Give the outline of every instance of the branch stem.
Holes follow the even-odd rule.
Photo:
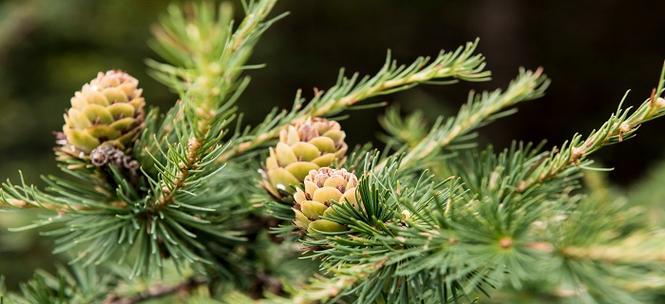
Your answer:
[[[408,67],[397,67],[395,62],[388,60],[382,69],[377,74],[370,78],[365,78],[357,84],[342,96],[337,96],[333,94],[326,94],[322,91],[317,90],[314,98],[308,105],[301,109],[302,104],[297,102],[292,111],[295,115],[286,121],[282,121],[268,130],[251,139],[239,143],[218,158],[218,162],[225,162],[235,157],[257,148],[274,139],[278,138],[280,130],[294,122],[303,120],[309,117],[320,117],[329,116],[344,110],[360,102],[370,98],[406,89],[416,85],[437,79],[453,78],[474,81],[483,81],[489,79],[490,73],[484,70],[484,57],[472,54],[478,42],[470,43],[453,53],[442,53],[435,60],[428,64],[428,58],[420,58]],[[357,78],[357,74],[350,79],[340,78],[341,82],[336,86],[330,89],[329,93],[343,86],[353,85]]]
[[[135,304],[166,297],[176,294],[189,294],[194,289],[207,283],[204,279],[192,277],[181,283],[174,285],[167,285],[157,284],[140,293],[126,297],[122,297],[115,294],[110,294],[103,303],[106,304]]]
[[[616,142],[621,142],[635,133],[639,126],[644,123],[661,116],[665,115],[665,102],[657,102],[663,98],[656,97],[655,89],[653,94],[636,109],[631,113],[629,113],[630,107],[626,110],[620,108],[617,112],[610,117],[597,131],[595,130],[583,141],[580,135],[575,135],[569,142],[563,144],[561,150],[555,147],[552,151],[551,156],[540,164],[527,179],[520,182],[517,186],[517,192],[523,192],[535,186],[546,182],[556,177],[567,169],[579,164],[591,154],[603,147]]]

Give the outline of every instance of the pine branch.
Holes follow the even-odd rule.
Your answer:
[[[62,214],[73,211],[79,211],[120,207],[124,204],[113,196],[107,185],[100,184],[99,173],[95,170],[90,171],[82,170],[71,170],[61,166],[62,171],[75,178],[71,181],[52,176],[42,178],[49,187],[44,191],[33,185],[26,183],[23,174],[19,171],[20,183],[14,184],[8,180],[0,186],[0,209],[7,208],[16,208],[20,209],[37,208],[54,212],[58,214]]]
[[[156,186],[158,193],[154,204],[157,209],[162,208],[172,202],[176,193],[186,186],[193,171],[203,167],[201,160],[213,150],[211,143],[219,142],[223,133],[223,127],[229,122],[233,111],[232,104],[247,83],[235,84],[236,80],[243,69],[248,56],[259,37],[275,19],[269,21],[265,21],[276,0],[266,0],[253,3],[247,7],[247,15],[233,34],[230,34],[232,12],[229,6],[223,5],[220,9],[219,19],[214,23],[209,23],[215,16],[209,14],[213,10],[204,6],[198,9],[199,16],[194,18],[189,25],[199,25],[183,33],[178,33],[182,14],[172,12],[174,23],[165,23],[164,29],[156,31],[161,47],[157,50],[170,50],[182,48],[177,61],[184,67],[177,67],[151,62],[158,78],[180,91],[186,114],[192,129],[183,131],[191,134],[182,139],[187,141],[187,147],[182,155],[176,159],[175,170],[170,172],[171,177],[162,179],[162,184]],[[169,127],[171,122],[165,122]],[[231,95],[234,90],[237,94]],[[163,177],[166,172],[162,170]]]
[[[360,206],[356,207],[349,204],[333,205],[331,212],[327,212],[324,218],[348,227],[346,232],[338,233],[315,233],[303,241],[314,251],[307,256],[322,261],[322,270],[334,275],[322,288],[313,289],[315,295],[318,290],[323,298],[332,295],[346,296],[363,303],[382,301],[389,303],[435,302],[446,303],[454,301],[461,290],[482,290],[490,267],[477,261],[467,262],[464,250],[466,244],[452,241],[454,235],[447,223],[440,222],[441,211],[447,202],[462,200],[457,192],[463,192],[458,183],[451,179],[444,182],[436,181],[429,174],[413,178],[399,179],[397,172],[400,159],[394,156],[382,171],[373,170],[379,158],[375,156],[366,162],[365,172],[356,193]],[[341,269],[348,272],[337,275],[336,271]],[[493,265],[502,261],[491,261]],[[335,281],[339,276],[340,282]]]
[[[16,208],[21,209],[38,208],[60,212],[66,212],[67,208],[60,207],[60,204],[49,201],[38,200],[35,196],[37,189],[33,186],[29,186],[24,183],[20,186],[13,185],[10,181],[4,183],[0,189],[0,209],[5,209]],[[23,181],[22,175],[21,180]]]
[[[636,264],[665,263],[665,254],[657,247],[661,244],[657,244],[662,241],[662,233],[656,233],[652,235],[639,234],[628,236],[626,240],[621,240],[619,243],[587,246],[572,246],[558,247],[556,244],[548,242],[534,242],[523,245],[532,250],[548,254],[559,254],[563,257],[573,259],[613,264]],[[646,242],[649,246],[644,246]]]
[[[384,169],[377,171],[368,166],[357,192],[361,206],[355,208],[347,204],[337,207],[325,218],[349,227],[342,234],[311,234],[305,243],[317,250],[309,256],[322,260],[325,270],[351,267],[386,258],[382,268],[363,279],[347,286],[343,293],[371,301],[385,297],[389,303],[414,303],[410,288],[417,290],[417,295],[436,302],[456,302],[458,292],[465,294],[488,293],[487,287],[500,287],[507,284],[519,289],[525,281],[533,279],[535,270],[554,261],[562,260],[572,265],[544,277],[549,280],[562,273],[569,274],[594,293],[605,294],[598,297],[610,302],[627,303],[631,297],[621,290],[606,291],[613,286],[622,286],[621,273],[636,277],[642,268],[656,270],[664,263],[658,249],[661,239],[646,243],[654,235],[648,234],[617,238],[631,223],[622,217],[632,217],[623,205],[607,206],[599,210],[600,204],[580,203],[565,195],[545,197],[542,193],[533,192],[508,198],[492,194],[512,187],[508,181],[489,173],[501,166],[507,176],[518,175],[526,166],[518,165],[531,159],[534,153],[521,146],[515,146],[513,150],[491,162],[482,157],[472,157],[484,171],[479,171],[480,178],[491,180],[489,185],[482,181],[472,187],[482,187],[485,192],[476,192],[452,178],[441,184],[426,175],[409,179],[395,174],[400,159],[392,159]],[[545,238],[535,227],[537,220],[544,221],[548,228]],[[563,193],[567,183],[559,183],[548,191]],[[556,222],[558,212],[571,215],[562,223]],[[403,287],[399,282],[409,282]],[[477,168],[467,167],[471,172]]]
[[[392,93],[408,89],[423,83],[434,83],[431,81],[451,78],[469,81],[486,81],[490,75],[489,71],[484,71],[485,64],[483,55],[474,54],[478,41],[468,43],[453,52],[442,52],[433,60],[427,57],[421,57],[417,59],[410,65],[399,65],[388,55],[385,63],[381,70],[372,77],[366,76],[360,79],[357,73],[349,78],[345,77],[342,70],[335,86],[331,87],[328,91],[316,90],[314,97],[306,106],[299,90],[293,107],[289,112],[284,111],[278,114],[274,112],[269,115],[263,123],[255,128],[252,133],[244,136],[250,138],[238,143],[234,148],[223,154],[219,161],[224,162],[236,156],[256,148],[273,139],[278,137],[279,131],[292,122],[303,120],[309,117],[315,117],[330,116],[352,107],[358,103],[369,98]],[[446,85],[452,82],[438,82]]]
[[[665,263],[665,253],[658,249],[654,250],[644,250],[639,243],[627,243],[625,245],[619,246],[597,246],[584,248],[570,247],[562,249],[563,255],[569,258],[580,259],[585,259],[607,263],[619,264],[624,263],[632,263],[636,264],[645,263]],[[636,249],[640,247],[640,251]],[[639,240],[644,241],[644,239]]]
[[[172,202],[176,193],[185,186],[185,183],[189,176],[191,171],[197,168],[200,157],[199,153],[200,153],[201,144],[199,138],[193,136],[188,145],[186,158],[179,166],[179,172],[176,174],[175,179],[168,184],[163,184],[161,191],[155,202],[155,207],[160,208],[167,205]]]
[[[401,167],[405,169],[430,156],[441,149],[446,147],[462,136],[494,119],[511,113],[500,113],[518,103],[535,99],[541,97],[549,84],[549,80],[542,74],[542,69],[538,69],[534,72],[522,70],[517,78],[512,81],[506,91],[496,90],[492,92],[484,92],[480,94],[470,93],[467,104],[463,106],[455,117],[448,118],[444,123],[443,118],[439,118],[427,135],[409,148],[402,160]],[[379,170],[384,166],[380,165],[375,168]]]
[[[615,303],[638,303],[642,295],[649,294],[649,289],[663,288],[665,280],[664,266],[665,259],[662,253],[662,246],[665,234],[660,230],[654,230],[645,222],[646,214],[631,206],[619,198],[600,198],[588,197],[583,200],[567,206],[566,202],[553,204],[548,209],[559,209],[553,219],[551,215],[544,214],[537,225],[548,229],[531,228],[532,240],[543,240],[526,242],[520,246],[537,253],[539,263],[533,266],[545,265],[548,260],[558,261],[552,275],[531,275],[530,280],[558,282],[558,288],[569,289],[575,298],[593,297],[596,301]],[[569,278],[570,282],[561,279]],[[564,287],[567,282],[568,288]]]
[[[380,139],[384,141],[389,147],[399,147],[406,146],[411,148],[417,145],[425,138],[429,131],[429,126],[423,112],[418,110],[405,117],[401,115],[399,107],[395,105],[388,108],[383,116],[379,118],[379,122],[382,127],[388,134],[380,134]]]
[[[346,110],[368,107],[361,101],[428,83],[448,84],[457,80],[483,81],[489,78],[482,55],[475,53],[477,41],[433,58],[419,58],[409,65],[398,65],[389,55],[382,69],[373,76],[340,75],[336,84],[327,91],[316,90],[309,102],[298,93],[290,111],[273,110],[258,127],[241,129],[235,104],[250,80],[241,73],[256,66],[246,64],[259,38],[277,18],[266,19],[277,0],[242,1],[247,16],[234,29],[230,5],[197,4],[184,11],[174,6],[156,31],[153,46],[164,62],[149,61],[152,75],[179,94],[180,100],[162,117],[154,110],[147,117],[143,134],[129,149],[141,164],[142,174],[127,175],[119,166],[96,167],[88,159],[60,153],[57,159],[70,180],[47,176],[44,191],[21,181],[18,185],[7,182],[0,187],[0,208],[41,208],[51,211],[24,229],[50,225],[43,234],[56,237],[54,253],[71,253],[69,263],[86,267],[49,274],[41,273],[8,298],[19,303],[88,303],[127,304],[168,300],[181,293],[197,296],[206,284],[211,294],[201,292],[202,300],[216,301],[214,291],[223,291],[222,300],[233,303],[303,303],[324,302],[393,303],[397,304],[477,302],[479,298],[505,286],[518,291],[535,282],[544,281],[542,295],[611,303],[636,303],[642,294],[630,293],[665,287],[663,243],[665,233],[644,224],[644,216],[608,194],[578,195],[580,171],[590,163],[586,157],[603,146],[629,139],[643,122],[665,115],[665,100],[661,96],[665,82],[665,65],[658,85],[649,98],[634,110],[619,108],[605,124],[585,138],[578,136],[548,154],[518,143],[500,153],[463,150],[448,155],[451,150],[470,146],[474,130],[515,111],[515,104],[540,97],[550,83],[540,70],[521,72],[505,91],[473,93],[454,118],[439,118],[429,131],[418,115],[402,120],[394,110],[382,122],[391,136],[383,155],[366,146],[348,157],[347,166],[361,179],[358,183],[350,176],[321,175],[305,182],[295,205],[281,203],[272,216],[292,221],[294,206],[303,228],[297,248],[289,238],[280,247],[272,246],[268,234],[273,225],[256,225],[265,210],[251,199],[263,191],[255,186],[256,171],[261,164],[250,152],[277,138],[280,130],[289,124],[313,116],[332,116]],[[137,281],[121,281],[168,270],[169,266],[197,274],[172,285],[162,282],[143,289],[124,290]],[[435,160],[451,174],[446,180],[425,170]],[[306,159],[293,149],[282,152],[285,164]],[[299,253],[311,263],[287,263]],[[317,265],[320,272],[308,281],[308,276]],[[228,130],[232,121],[238,122],[233,135]],[[273,231],[288,231],[293,227],[283,226]]]
[[[624,96],[616,112],[597,130],[592,131],[589,136],[585,139],[579,134],[574,135],[572,139],[566,142],[559,148],[554,148],[549,157],[533,170],[531,175],[517,185],[517,192],[524,192],[531,188],[548,181],[564,173],[569,169],[582,163],[589,155],[605,146],[623,141],[632,137],[641,124],[665,115],[665,99],[659,96],[663,93],[663,87],[665,83],[665,64],[664,64],[658,85],[652,92],[651,96],[633,111],[631,106],[623,110],[622,105],[628,96],[629,90]]]
[[[75,170],[63,165],[63,170],[77,178],[75,182],[54,178],[45,179],[49,186],[45,192],[24,184],[17,186],[7,183],[3,187],[3,201],[8,200],[16,204],[50,202],[61,210],[66,207],[68,212],[40,219],[24,229],[60,224],[46,233],[57,238],[55,252],[75,251],[70,262],[91,266],[112,260],[132,264],[131,278],[162,267],[164,259],[169,258],[179,267],[186,263],[214,265],[220,272],[224,265],[215,265],[212,260],[223,262],[231,248],[243,239],[237,229],[238,215],[247,211],[241,198],[234,197],[235,193],[224,178],[237,176],[232,171],[224,175],[217,174],[224,166],[212,163],[225,149],[222,138],[235,113],[234,102],[247,84],[247,80],[237,81],[253,48],[260,36],[274,20],[264,20],[276,0],[263,0],[246,4],[247,15],[234,34],[231,23],[232,13],[223,5],[218,16],[215,9],[205,4],[194,7],[194,13],[186,16],[178,7],[171,7],[171,16],[163,21],[165,36],[158,38],[164,60],[177,65],[151,63],[157,77],[179,92],[182,101],[177,103],[167,117],[178,118],[158,124],[156,114],[152,114],[142,137],[135,148],[152,160],[153,170],[145,169],[141,186],[133,185],[115,166],[109,166],[101,186],[91,182],[92,174],[88,174],[85,166]],[[161,138],[145,134],[161,134]]]
[[[348,290],[359,282],[365,279],[380,269],[385,265],[386,260],[380,260],[376,262],[362,265],[354,265],[347,268],[343,267],[335,268],[328,277],[320,276],[315,278],[305,286],[300,287],[294,295],[292,295],[292,300],[294,304],[306,304],[321,301],[327,302],[343,296],[344,292]]]
[[[4,294],[0,285],[0,302],[7,299],[6,303],[30,304],[35,303],[71,303],[75,304],[92,303],[100,303],[118,279],[118,277],[112,274],[98,272],[98,269],[90,268],[67,267],[56,266],[56,271],[52,274],[41,270],[37,270],[33,278],[26,282],[20,284],[20,292],[14,293],[11,292]]]
[[[157,284],[150,287],[145,291],[135,295],[129,296],[122,296],[111,294],[105,299],[104,304],[135,304],[155,300],[177,294],[181,295],[184,294],[188,294],[193,290],[207,283],[207,280],[199,278],[192,277],[178,284],[172,285],[167,285]]]

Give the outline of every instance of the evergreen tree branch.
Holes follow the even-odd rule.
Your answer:
[[[600,203],[578,203],[575,198],[532,192],[506,198],[495,194],[510,188],[511,184],[489,173],[496,167],[501,167],[506,175],[518,175],[526,166],[517,165],[532,158],[534,153],[521,146],[515,146],[511,152],[497,158],[496,164],[476,155],[472,157],[480,166],[491,171],[478,171],[481,178],[495,181],[480,184],[486,192],[476,192],[454,179],[441,183],[424,175],[410,180],[395,174],[400,160],[393,158],[383,170],[364,169],[365,174],[358,187],[359,207],[344,205],[335,208],[326,218],[349,227],[344,233],[316,235],[304,242],[316,250],[311,256],[323,261],[324,270],[347,269],[386,258],[381,269],[345,288],[342,293],[370,301],[383,299],[391,303],[413,303],[415,295],[437,302],[456,302],[460,293],[469,296],[479,293],[489,294],[487,288],[509,284],[518,289],[524,282],[534,278],[533,273],[540,267],[562,261],[570,265],[543,277],[548,281],[559,275],[569,275],[588,290],[573,297],[591,296],[617,303],[630,303],[632,297],[623,290],[625,278],[637,277],[643,269],[656,271],[663,263],[659,247],[663,240],[649,233],[625,234],[633,225],[623,217],[634,218],[624,205],[616,204],[599,209]],[[564,182],[547,189],[551,192],[563,193],[568,185]],[[536,221],[544,221],[547,228],[543,236],[536,227]],[[556,215],[573,213],[561,223]],[[402,286],[399,282],[422,285]],[[419,291],[412,295],[410,288]],[[467,167],[470,172],[477,168]]]
[[[111,294],[105,299],[104,304],[135,304],[155,300],[177,294],[181,295],[184,294],[188,294],[193,290],[207,283],[207,280],[200,278],[193,277],[174,285],[168,285],[158,284],[148,287],[145,291],[135,295],[129,296],[120,296],[115,294]]]
[[[141,187],[134,185],[115,167],[109,166],[101,187],[91,181],[92,174],[87,173],[87,167],[76,169],[62,168],[68,173],[76,177],[76,182],[53,178],[46,179],[49,191],[43,192],[31,186],[4,184],[3,197],[14,202],[51,202],[58,207],[66,207],[67,212],[41,219],[23,230],[58,223],[63,225],[49,231],[49,235],[57,237],[55,252],[77,251],[70,262],[91,266],[110,260],[133,263],[131,277],[161,268],[164,259],[169,258],[178,266],[188,263],[212,264],[219,270],[225,266],[213,264],[214,254],[221,254],[220,261],[229,256],[224,251],[243,239],[237,229],[238,214],[247,212],[231,188],[223,188],[230,183],[214,184],[228,176],[237,177],[232,171],[224,175],[217,174],[224,166],[212,163],[226,148],[221,142],[225,130],[235,113],[234,102],[247,84],[247,80],[238,80],[252,49],[260,36],[275,19],[265,20],[276,0],[262,0],[246,4],[247,15],[234,34],[228,6],[223,5],[217,16],[213,7],[205,4],[193,7],[193,14],[186,15],[178,7],[172,7],[170,16],[161,23],[166,34],[158,37],[164,59],[172,64],[151,63],[155,76],[180,93],[181,100],[168,114],[178,119],[158,123],[153,113],[145,131],[134,150],[147,155],[142,160],[151,159],[155,170],[145,170]],[[164,138],[155,138],[158,133]]]
[[[383,116],[379,118],[379,122],[387,134],[380,134],[380,139],[384,141],[389,147],[399,147],[406,146],[411,148],[419,144],[428,133],[430,128],[423,112],[419,110],[415,111],[404,117],[401,115],[399,106],[395,105],[388,108]]]
[[[535,72],[522,70],[517,78],[513,80],[505,91],[497,90],[490,92],[484,92],[480,94],[470,93],[467,104],[463,106],[455,117],[448,118],[444,123],[443,118],[439,118],[426,136],[410,147],[403,158],[401,167],[406,169],[446,147],[462,136],[494,119],[511,113],[499,113],[520,102],[536,99],[541,97],[548,86],[550,81],[542,73],[542,69],[538,68]],[[380,165],[375,168],[379,170],[384,166]]]
[[[572,247],[567,247],[562,249],[563,255],[569,258],[581,259],[585,259],[607,263],[614,263],[618,264],[623,263],[631,263],[635,264],[644,263],[665,263],[665,254],[660,249],[656,250],[644,250],[644,248],[637,243],[630,244],[623,244],[620,246],[596,246],[584,248]]]
[[[0,189],[0,209],[7,209],[16,208],[20,209],[37,208],[59,212],[65,212],[67,208],[63,208],[60,204],[50,201],[38,200],[34,195],[38,190],[33,186],[28,186],[24,184],[20,186],[13,185],[10,181],[3,183]],[[22,176],[20,180],[23,180]]]
[[[31,208],[37,208],[54,212],[60,215],[68,212],[121,207],[125,205],[120,199],[114,196],[108,185],[101,183],[98,170],[92,169],[71,170],[61,165],[63,171],[75,179],[67,180],[52,176],[42,178],[48,185],[47,192],[26,182],[21,172],[19,172],[20,184],[14,184],[8,180],[0,186],[0,208],[16,208],[20,209]]]
[[[566,142],[559,148],[554,147],[549,157],[543,160],[532,172],[529,177],[519,183],[517,187],[517,192],[524,192],[531,188],[548,181],[566,172],[571,168],[582,163],[589,155],[605,146],[626,140],[634,136],[636,131],[642,124],[651,120],[665,115],[665,99],[659,96],[663,93],[663,88],[665,81],[665,64],[664,64],[657,87],[652,92],[651,96],[647,99],[633,111],[631,106],[623,110],[622,106],[628,95],[629,91],[624,95],[616,112],[597,130],[593,130],[585,140],[580,134],[574,135],[571,140]]]
[[[607,244],[596,244],[589,246],[568,246],[560,247],[553,243],[542,241],[525,244],[525,247],[540,252],[550,254],[556,253],[566,258],[592,261],[613,264],[637,264],[660,263],[665,263],[665,254],[656,246],[662,239],[662,233],[646,234],[640,233],[630,236],[619,243]],[[645,243],[650,245],[645,247]]]
[[[664,231],[646,225],[643,214],[605,192],[592,189],[588,196],[579,193],[580,170],[590,164],[587,156],[604,146],[631,138],[642,123],[665,115],[665,65],[650,98],[633,110],[621,107],[598,129],[585,138],[579,135],[547,154],[529,144],[514,144],[502,152],[465,150],[478,127],[514,112],[516,103],[541,97],[549,82],[540,69],[521,72],[505,91],[473,93],[454,118],[439,118],[430,129],[417,115],[402,120],[397,111],[389,112],[382,122],[390,134],[384,154],[367,147],[357,149],[345,162],[352,173],[327,168],[305,183],[291,205],[286,191],[269,224],[262,223],[266,194],[256,186],[256,171],[262,164],[250,152],[278,138],[279,131],[289,124],[313,116],[333,116],[345,110],[370,106],[359,102],[435,81],[443,85],[458,80],[483,81],[489,78],[482,55],[475,53],[477,41],[433,58],[419,58],[409,65],[399,65],[388,56],[384,67],[373,76],[339,76],[337,84],[326,91],[315,90],[313,99],[305,100],[298,91],[291,111],[273,110],[259,126],[243,128],[234,104],[250,81],[242,73],[257,66],[246,64],[261,34],[278,18],[266,19],[277,0],[242,1],[247,16],[234,28],[230,5],[199,4],[184,10],[173,6],[156,32],[152,46],[164,62],[149,61],[152,75],[178,93],[180,100],[161,118],[155,109],[144,121],[144,133],[126,151],[141,164],[141,172],[128,172],[120,165],[97,166],[84,152],[80,158],[61,149],[56,158],[69,179],[46,177],[44,190],[25,183],[0,185],[0,208],[41,208],[49,211],[24,229],[48,226],[43,234],[56,237],[54,253],[67,253],[72,268],[52,274],[40,273],[21,287],[20,293],[7,293],[0,282],[0,295],[16,303],[135,303],[168,301],[184,293],[191,300],[231,303],[389,303],[393,304],[478,302],[483,295],[492,298],[494,288],[514,295],[525,290],[529,298],[612,303],[633,303],[662,296],[665,285]],[[278,167],[316,159],[324,149],[303,139],[301,145],[273,153]],[[269,232],[292,232],[293,226],[273,227],[278,220],[294,220],[294,211],[301,239],[285,238],[281,247],[273,244]],[[164,279],[169,270],[177,271],[177,282]],[[427,171],[443,169],[449,178]],[[299,253],[311,261],[293,261]],[[235,120],[238,126],[231,135],[229,125]],[[160,272],[160,283],[150,280]],[[305,143],[315,146],[309,154]],[[133,281],[145,273],[145,280]]]
[[[342,70],[335,86],[331,87],[328,91],[316,90],[314,97],[306,106],[299,90],[293,107],[289,112],[284,111],[278,114],[274,112],[260,125],[253,131],[254,135],[246,134],[247,139],[237,143],[235,147],[225,153],[220,157],[219,161],[224,162],[236,156],[252,150],[277,137],[283,128],[294,121],[304,120],[308,117],[319,117],[333,115],[347,109],[368,98],[389,94],[408,89],[420,84],[448,78],[459,79],[469,81],[484,81],[489,79],[490,73],[484,70],[485,64],[483,55],[474,54],[478,41],[468,43],[453,52],[447,52],[441,51],[434,60],[422,56],[409,65],[398,65],[388,54],[385,64],[378,73],[371,77],[367,76],[361,79],[355,74],[349,78],[345,77]],[[445,84],[452,82],[438,82]]]
[[[356,194],[360,206],[354,207],[349,204],[337,206],[323,218],[345,225],[348,229],[342,233],[328,234],[311,234],[304,242],[314,250],[308,257],[322,260],[322,271],[335,274],[338,269],[349,270],[346,274],[340,276],[345,284],[336,284],[336,275],[318,291],[325,291],[322,296],[330,296],[332,290],[341,296],[347,296],[361,303],[372,303],[376,301],[391,303],[435,302],[440,303],[454,302],[462,290],[483,290],[484,278],[492,273],[488,268],[503,261],[491,261],[492,266],[471,260],[467,261],[470,256],[465,254],[466,246],[474,246],[455,239],[455,230],[441,218],[445,204],[451,201],[462,202],[458,192],[463,192],[458,183],[452,179],[442,182],[434,180],[429,174],[412,179],[399,179],[397,172],[400,159],[394,156],[383,170],[376,171],[372,168],[377,164],[378,156],[370,160],[366,161],[365,174],[361,180]],[[371,271],[362,271],[371,265],[377,266]]]
[[[70,303],[74,304],[95,303],[100,303],[113,287],[112,285],[117,282],[118,278],[115,274],[99,273],[98,269],[90,268],[68,267],[56,266],[56,270],[53,274],[40,270],[36,271],[34,277],[28,281],[20,284],[20,292],[13,293],[4,291],[2,286],[0,286],[0,302],[7,300],[3,303],[31,304],[36,303]],[[0,284],[2,280],[0,277]]]
[[[157,77],[178,90],[184,103],[185,114],[192,125],[190,130],[184,131],[191,134],[181,138],[187,142],[186,149],[179,149],[183,152],[170,172],[171,178],[162,178],[161,184],[155,187],[158,193],[154,204],[157,209],[162,208],[172,202],[176,193],[180,192],[187,183],[194,170],[203,167],[202,160],[215,149],[210,143],[219,142],[224,128],[235,110],[231,105],[247,83],[236,84],[236,81],[243,70],[247,59],[259,37],[275,19],[264,22],[275,3],[275,0],[266,0],[251,3],[247,8],[247,14],[234,33],[230,33],[232,13],[229,6],[221,5],[218,22],[210,23],[214,16],[211,8],[202,7],[197,11],[199,15],[187,24],[188,30],[183,33],[177,33],[182,25],[180,21],[183,17],[176,13],[173,23],[166,23],[162,29],[156,31],[157,40],[161,45],[157,50],[177,50],[180,46],[181,52],[175,61],[183,66],[177,67],[151,62],[151,66],[155,69]],[[169,128],[171,122],[165,122]],[[237,95],[231,95],[235,90]]]
[[[185,185],[185,183],[189,176],[191,171],[197,168],[198,163],[200,159],[200,155],[199,155],[201,147],[200,139],[196,137],[192,137],[188,145],[186,159],[179,164],[179,171],[176,175],[174,180],[167,184],[166,181],[162,186],[159,196],[157,196],[155,203],[155,208],[160,208],[167,205],[172,202],[175,196]]]
[[[331,301],[339,297],[343,296],[344,291],[348,290],[380,269],[385,265],[386,259],[372,263],[343,267],[331,267],[331,272],[328,277],[319,276],[315,278],[305,286],[299,288],[295,294],[291,297],[294,304],[306,304],[315,303],[321,301],[326,302]]]

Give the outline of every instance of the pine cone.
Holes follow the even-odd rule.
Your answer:
[[[304,186],[305,190],[298,189],[294,195],[295,205],[293,209],[295,213],[295,218],[294,222],[296,226],[306,231],[311,232],[315,230],[329,232],[336,232],[343,231],[345,227],[337,223],[321,218],[324,215],[328,215],[333,209],[329,207],[335,203],[339,203],[348,202],[356,206],[357,204],[355,193],[358,182],[357,176],[343,169],[332,169],[328,167],[310,171],[304,181]]]
[[[68,144],[87,154],[102,144],[107,143],[119,148],[122,148],[133,140],[142,127],[142,123],[144,119],[144,108],[145,102],[142,96],[142,90],[138,88],[138,80],[126,73],[112,70],[105,73],[100,72],[95,79],[84,85],[71,99],[71,107],[64,116],[65,122],[63,130]]]
[[[344,141],[345,135],[339,123],[321,118],[312,118],[296,123],[280,131],[280,138],[276,147],[270,149],[270,156],[267,158],[263,186],[278,199],[283,196],[281,192],[292,193],[293,186],[297,186],[301,184],[305,177],[310,171],[323,167],[327,167],[343,162],[348,146]]]

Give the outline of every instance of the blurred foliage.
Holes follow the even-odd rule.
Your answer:
[[[661,161],[651,168],[630,190],[629,195],[632,203],[645,207],[649,210],[649,219],[656,225],[660,227],[665,227],[665,161]]]
[[[16,232],[7,232],[8,228],[17,227],[29,224],[32,215],[28,212],[15,213],[13,212],[0,213],[0,256],[0,275],[5,277],[7,285],[11,288],[15,288],[19,282],[24,281],[32,277],[32,273],[36,269],[52,270],[54,260],[51,255],[52,247],[50,240],[38,236],[36,231]]]
[[[563,3],[553,0],[534,2],[523,0],[490,1],[417,1],[382,0],[306,1],[284,0],[275,11],[291,11],[293,15],[277,24],[259,46],[254,61],[269,63],[268,68],[252,72],[254,85],[263,90],[248,90],[239,104],[250,122],[257,122],[274,104],[288,107],[297,88],[309,89],[316,86],[325,87],[333,81],[343,63],[352,71],[371,72],[381,65],[385,49],[392,48],[395,56],[405,60],[481,36],[480,50],[490,59],[489,68],[495,71],[495,81],[479,88],[493,88],[504,85],[515,72],[514,67],[542,65],[555,82],[544,100],[522,108],[521,118],[503,121],[484,131],[486,140],[503,147],[513,138],[540,141],[539,135],[558,143],[574,132],[572,126],[594,126],[613,110],[615,100],[623,94],[619,88],[634,87],[640,97],[653,86],[653,67],[658,65],[665,51],[665,42],[658,38],[665,30],[662,14],[665,4],[658,1],[639,4],[616,0],[599,2],[590,0]],[[52,159],[53,131],[61,129],[63,113],[73,92],[101,70],[122,69],[140,79],[147,101],[153,105],[170,105],[176,97],[146,74],[144,59],[152,55],[146,44],[150,26],[171,0],[6,0],[0,2],[0,128],[0,178],[14,177],[20,167],[28,180],[36,181],[38,173],[53,173],[55,169]],[[7,234],[5,229],[29,222],[29,215],[0,213],[0,273],[11,279],[8,286],[15,287],[17,282],[30,276],[36,267],[50,267],[50,244],[43,238],[36,238],[33,232]],[[611,178],[629,184],[662,154],[665,139],[659,131],[665,124],[661,121],[639,135],[641,139],[601,154],[600,158],[611,159],[618,168]],[[390,100],[402,104],[402,109],[427,108],[426,119],[451,111],[465,100],[465,94],[438,87],[429,87],[398,94]],[[664,163],[654,167],[630,193],[633,202],[654,210],[653,220],[664,224],[665,167]],[[382,109],[359,112],[342,124],[356,131],[352,144],[376,139],[379,126],[375,118]]]

